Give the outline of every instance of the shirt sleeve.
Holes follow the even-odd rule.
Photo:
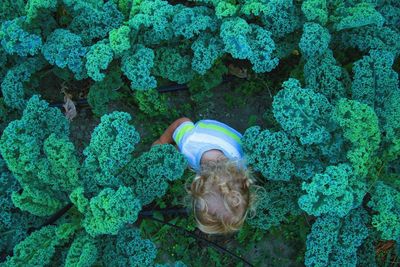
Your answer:
[[[186,121],[179,125],[175,130],[173,134],[173,139],[178,146],[180,150],[182,149],[182,145],[184,138],[185,137],[195,128],[194,123],[190,121]]]

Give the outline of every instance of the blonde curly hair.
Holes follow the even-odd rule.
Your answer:
[[[254,190],[250,190],[254,182],[251,176],[251,172],[249,169],[237,167],[243,163],[236,161],[232,161],[225,158],[221,158],[215,161],[209,161],[203,164],[200,172],[191,183],[190,188],[186,185],[186,189],[191,199],[194,216],[200,230],[208,234],[225,234],[234,232],[239,230],[243,224],[249,211],[253,211],[252,206],[256,199],[256,194]]]

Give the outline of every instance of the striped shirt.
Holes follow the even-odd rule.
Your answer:
[[[173,133],[173,138],[182,154],[184,154],[188,161],[190,167],[192,167],[196,172],[200,172],[200,163],[203,153],[209,150],[214,149],[222,151],[227,158],[233,160],[239,160],[243,158],[243,153],[241,143],[242,136],[239,132],[225,124],[214,120],[201,120],[194,124],[191,122],[187,121],[181,124]]]

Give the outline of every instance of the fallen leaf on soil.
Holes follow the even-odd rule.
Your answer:
[[[77,113],[76,108],[74,103],[70,97],[71,96],[67,94],[64,96],[64,100],[65,104],[63,104],[63,106],[65,109],[65,114],[68,120],[71,121],[77,116]]]
[[[247,78],[248,76],[247,70],[246,68],[242,68],[234,66],[233,64],[228,65],[229,73],[239,78]]]

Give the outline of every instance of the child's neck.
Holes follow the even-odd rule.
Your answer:
[[[211,149],[203,153],[202,158],[201,156],[200,164],[204,164],[206,162],[210,161],[214,161],[221,158],[226,158],[223,152],[219,150],[215,149]]]

